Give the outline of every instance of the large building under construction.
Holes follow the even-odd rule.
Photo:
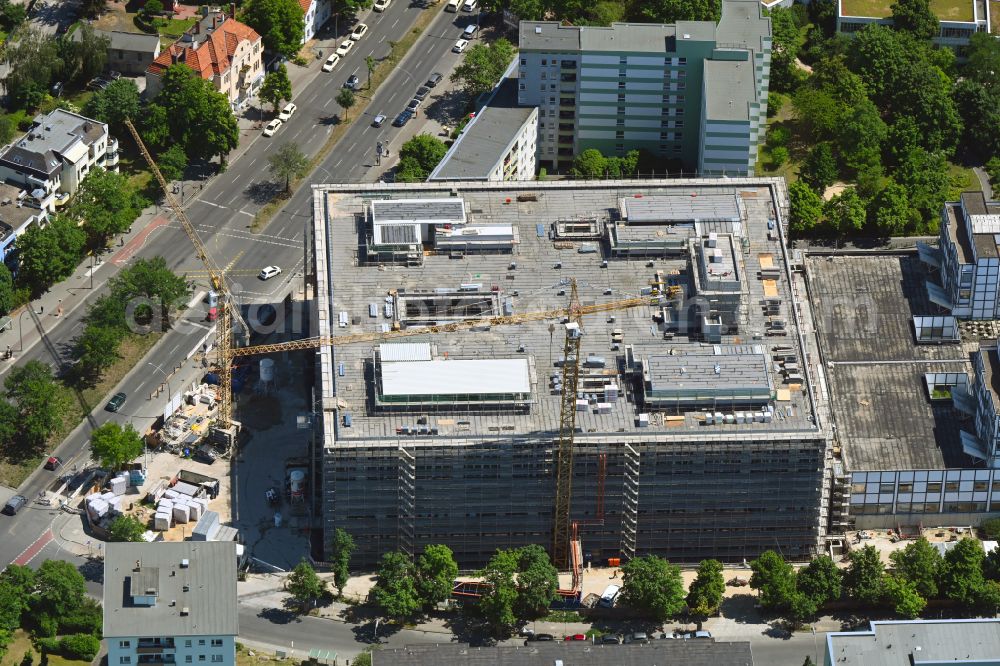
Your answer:
[[[821,548],[830,519],[826,509],[831,457],[822,411],[817,408],[811,369],[814,357],[800,331],[812,319],[807,301],[798,298],[796,267],[783,249],[784,182],[773,178],[678,181],[314,185],[313,258],[319,335],[332,337],[369,334],[367,341],[323,347],[318,353],[318,394],[323,404],[322,499],[324,527],[348,529],[357,543],[356,562],[369,565],[392,548],[413,552],[435,542],[449,545],[464,568],[481,564],[497,549],[535,543],[552,548],[567,319],[534,319],[530,313],[568,307],[574,284],[583,306],[648,296],[643,303],[583,317],[578,359],[571,514],[585,557],[595,561],[653,553],[681,562],[710,557],[737,563],[772,547],[790,558],[804,558]],[[482,323],[446,333],[433,329],[471,319]]]

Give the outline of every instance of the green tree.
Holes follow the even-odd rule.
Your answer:
[[[474,98],[493,89],[497,85],[516,53],[514,46],[503,37],[491,44],[483,43],[477,43],[468,50],[462,63],[456,67],[450,78],[454,82],[460,84],[465,94]]]
[[[163,315],[159,328],[164,328],[169,322],[169,315],[173,308],[186,300],[189,294],[188,284],[184,277],[176,275],[167,267],[165,259],[159,255],[150,259],[139,259],[131,266],[123,270],[109,281],[110,293],[115,302],[112,307],[117,308],[136,300],[141,301],[133,306],[132,315],[134,321],[126,321],[125,316],[128,312],[122,307],[121,326],[128,326],[136,333],[139,326],[146,326],[156,322],[150,320],[159,315],[151,310],[155,307],[162,311]],[[89,312],[88,318],[95,313]]]
[[[286,193],[291,191],[291,184],[292,180],[303,176],[308,172],[309,160],[296,144],[288,142],[284,144],[275,152],[268,157],[269,171],[272,175],[280,180],[284,180],[284,187]]]
[[[242,17],[244,22],[260,34],[265,48],[269,51],[279,53],[289,58],[293,58],[301,47],[304,37],[304,16],[303,11],[297,0],[247,0],[242,6]]]
[[[356,97],[353,91],[347,88],[342,88],[335,99],[336,103],[343,109],[343,119],[347,118],[349,110],[356,104]]]
[[[903,549],[892,552],[889,557],[894,569],[893,573],[896,577],[913,584],[915,591],[925,599],[935,599],[939,594],[938,581],[941,572],[942,558],[938,550],[932,546],[926,538],[922,537],[910,543]]]
[[[536,21],[544,18],[546,6],[542,0],[510,0],[509,8],[520,20],[531,21]]]
[[[90,385],[94,385],[108,368],[119,358],[119,349],[124,336],[123,329],[96,325],[87,325],[74,343],[74,352],[78,362],[74,367],[74,372],[79,378],[89,380]]]
[[[806,567],[799,571],[796,577],[796,588],[798,592],[806,595],[818,605],[839,599],[842,591],[842,572],[831,558],[825,555],[814,558]]]
[[[29,566],[12,564],[0,574],[0,631],[8,636],[22,624],[23,614],[29,610],[32,597],[35,587],[35,573]]]
[[[790,207],[790,230],[795,234],[806,234],[814,230],[822,217],[823,201],[815,191],[802,181],[795,181],[788,188]]]
[[[112,522],[109,528],[110,541],[114,542],[144,542],[143,534],[146,532],[146,525],[133,516],[124,514],[116,517]]]
[[[438,545],[428,544],[423,550],[416,563],[417,590],[423,607],[432,607],[450,598],[451,591],[458,573],[458,568],[451,549],[444,545]]]
[[[920,216],[910,206],[906,189],[894,180],[890,178],[886,185],[873,200],[869,207],[869,216],[874,218],[874,223],[880,231],[889,235],[903,235],[906,231],[915,228]]]
[[[25,6],[21,4],[16,4],[10,0],[3,0],[0,3],[0,26],[8,33],[12,31],[25,21],[27,17],[27,11]]]
[[[91,439],[90,443],[92,455],[103,468],[113,471],[120,469],[122,465],[133,460],[143,453],[144,445],[142,438],[130,422],[123,426],[116,422],[110,421],[94,429],[91,433]]]
[[[879,111],[872,102],[865,100],[860,102],[849,112],[842,117],[837,133],[836,139],[843,164],[848,168],[856,171],[868,166],[880,164],[883,145],[888,135],[888,127],[879,115]]]
[[[53,80],[62,67],[56,41],[29,22],[25,22],[5,42],[4,57],[9,67],[8,73],[4,81],[4,86],[15,108],[33,109],[40,104]]]
[[[104,11],[106,4],[106,0],[82,0],[81,7],[81,11],[83,16],[94,18]]]
[[[516,550],[518,572],[516,579],[517,598],[514,608],[515,613],[519,619],[533,619],[544,614],[555,597],[558,586],[558,572],[552,564],[546,551],[535,543]]]
[[[798,627],[816,616],[818,609],[818,605],[816,600],[803,592],[794,592],[786,612],[788,618],[796,628]]]
[[[376,583],[371,592],[373,601],[385,617],[396,619],[404,619],[412,616],[421,608],[421,601],[416,586],[414,564],[407,555],[400,551],[391,551],[382,555],[377,572]]]
[[[327,585],[318,577],[313,567],[303,558],[293,569],[286,582],[286,589],[302,608],[307,609],[311,608],[319,597],[323,595]]]
[[[849,553],[849,565],[844,575],[844,585],[849,596],[862,604],[876,605],[882,598],[882,582],[885,572],[878,550],[869,544],[859,550],[855,550]]]
[[[405,142],[400,148],[399,155],[401,160],[409,158],[413,158],[423,171],[428,174],[435,168],[447,152],[448,148],[441,140],[427,133],[422,133]]]
[[[960,603],[968,608],[973,608],[977,603],[986,583],[983,571],[985,555],[980,541],[967,537],[962,539],[951,549],[945,553],[941,571],[939,590],[946,597]]]
[[[517,622],[514,609],[518,599],[518,592],[514,578],[517,567],[517,559],[513,551],[501,550],[496,553],[478,574],[487,587],[479,601],[477,609],[491,634],[496,637],[508,636]]]
[[[795,572],[793,567],[785,561],[781,555],[774,551],[767,550],[749,564],[753,573],[750,580],[750,587],[758,591],[761,606],[766,609],[777,611],[788,609],[792,601],[795,593]]]
[[[926,605],[926,600],[920,595],[914,582],[897,575],[888,575],[883,578],[883,589],[886,602],[892,606],[895,613],[909,619],[913,619],[918,617]]]
[[[1000,86],[991,87],[970,79],[959,81],[953,91],[954,102],[963,122],[962,142],[963,148],[971,155],[985,160],[1000,153]]]
[[[802,43],[801,29],[796,24],[792,10],[780,7],[776,7],[770,11],[772,34],[771,90],[779,92],[791,92],[797,85],[801,76],[796,60]]]
[[[907,32],[917,39],[928,41],[940,33],[939,21],[930,8],[929,0],[897,0],[891,5],[892,15],[892,25],[894,29]]]
[[[180,145],[183,149],[185,145],[182,137],[175,139],[171,137],[172,130],[167,109],[159,103],[153,102],[147,104],[144,110],[138,117],[137,128],[147,148],[156,152],[162,152],[165,148],[175,145]]]
[[[164,9],[163,3],[159,0],[147,0],[140,11],[147,17],[158,15],[163,13]]]
[[[85,579],[72,563],[61,560],[47,560],[41,564],[35,576],[36,588],[31,604],[33,612],[57,619],[68,615],[84,604],[86,589]]]
[[[367,83],[367,87],[370,91],[371,87],[371,78],[373,73],[377,66],[377,62],[371,54],[365,57],[365,62],[368,75]]]
[[[101,645],[99,639],[93,635],[89,634],[74,634],[60,638],[59,644],[62,654],[69,658],[87,661],[92,661],[100,651]]]
[[[276,71],[271,71],[266,74],[262,85],[258,95],[261,101],[272,105],[275,113],[277,113],[279,107],[283,101],[291,101],[292,97],[292,87],[289,79],[286,65],[281,63]]]
[[[154,149],[162,148],[172,143],[182,143],[190,160],[209,160],[215,157],[223,158],[239,144],[239,129],[227,97],[214,89],[212,83],[198,76],[185,64],[179,63],[169,67],[162,77],[162,87],[144,116],[145,136],[150,136]]]
[[[725,581],[723,575],[723,565],[718,560],[708,559],[700,562],[695,579],[689,589],[686,602],[692,614],[701,618],[706,618],[715,614],[719,610],[725,590]]]
[[[814,142],[827,141],[836,136],[841,122],[848,110],[845,104],[837,99],[828,89],[817,89],[811,86],[801,86],[792,97],[792,102],[796,116],[809,139]]]
[[[94,249],[104,247],[110,238],[129,229],[148,202],[140,195],[125,175],[104,169],[93,169],[84,179],[66,211],[68,217],[82,223],[87,236],[87,243]]]
[[[123,77],[113,81],[103,90],[96,92],[82,110],[85,116],[108,123],[110,132],[115,135],[123,135],[127,130],[124,124],[124,119],[138,119],[140,115],[141,102],[139,89],[133,79]]]
[[[985,519],[979,524],[979,528],[985,538],[991,540],[996,540],[1000,539],[1000,517],[996,517],[994,518]],[[991,161],[996,161],[996,166],[1000,171],[1000,156]]]
[[[1000,83],[996,73],[1000,71],[1000,44],[992,34],[976,32],[970,38],[966,53],[967,60],[962,73],[965,78],[990,88],[994,91],[1000,88]]]
[[[809,152],[800,172],[799,177],[818,194],[822,195],[825,190],[837,180],[837,165],[829,142],[819,142]]]
[[[866,210],[865,203],[859,196],[855,188],[847,188],[841,193],[834,196],[823,205],[823,216],[831,230],[843,235],[855,234],[862,230],[866,221]]]
[[[707,21],[718,22],[721,17],[721,2],[717,0],[647,0],[634,5],[640,19],[650,23],[674,23],[678,21]]]
[[[14,291],[13,277],[5,264],[0,263],[0,315],[8,314],[13,308],[15,304],[16,298]]]
[[[658,622],[662,622],[682,611],[684,607],[684,588],[678,567],[659,557],[651,555],[633,558],[622,567],[623,580],[621,594],[621,602],[634,611]]]
[[[395,176],[395,182],[405,182],[409,183],[416,182],[422,182],[427,179],[428,173],[423,169],[415,158],[411,157],[401,158],[396,167]]]
[[[336,528],[330,543],[328,554],[334,576],[334,584],[337,589],[338,595],[342,595],[349,578],[350,560],[356,548],[356,544],[350,534],[342,528]]]
[[[168,181],[178,181],[183,179],[184,173],[188,166],[188,159],[183,147],[179,144],[173,144],[165,150],[159,153],[156,159],[156,163],[164,178]]]
[[[74,33],[60,36],[55,42],[61,65],[58,70],[58,76],[64,81],[82,84],[101,73],[106,67],[110,38],[98,32],[87,22],[81,22]]]
[[[7,144],[12,141],[18,129],[15,119],[12,115],[0,112],[0,143]]]
[[[12,401],[17,408],[19,427],[17,438],[23,446],[19,449],[24,452],[37,451],[44,443],[61,422],[67,408],[64,396],[58,389],[49,365],[33,360],[10,369],[4,386],[7,399]]]
[[[596,149],[586,149],[580,153],[575,157],[571,171],[571,175],[588,178],[601,178],[605,176],[606,170],[606,158]]]

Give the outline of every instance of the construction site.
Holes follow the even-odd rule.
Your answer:
[[[814,395],[816,353],[802,333],[802,322],[812,320],[794,259],[784,247],[785,185],[778,178],[681,181],[315,185],[309,280],[315,295],[317,403],[322,407],[322,449],[316,451],[324,532],[343,526],[358,545],[353,562],[369,566],[390,549],[416,552],[428,544],[447,544],[462,567],[482,565],[497,549],[538,543],[551,551],[558,566],[601,565],[651,552],[679,562],[711,557],[738,564],[770,548],[798,560],[824,549],[830,521],[828,489],[833,459],[824,417]]]

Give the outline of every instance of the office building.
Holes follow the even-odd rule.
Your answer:
[[[643,149],[662,159],[678,161],[685,170],[703,174],[752,175],[765,128],[771,45],[771,24],[756,0],[723,0],[720,23],[687,21],[671,25],[616,23],[609,27],[573,27],[550,21],[521,21],[519,32],[519,104],[539,108],[538,165],[557,170],[567,170],[575,155],[593,147],[607,156],[620,156],[633,149]]]
[[[932,3],[929,8],[939,18],[939,33],[932,38],[935,45],[954,49],[961,59],[963,55],[963,47],[967,46],[973,34],[977,32],[994,32],[991,19],[991,12],[996,10],[989,0],[946,0]],[[837,32],[850,35],[872,24],[893,25],[892,12],[893,0],[881,0],[877,2],[866,0],[837,0]]]
[[[236,666],[236,637],[238,633],[236,542],[183,541],[179,542],[108,543],[105,550],[104,573],[104,611],[103,634],[107,644],[109,666],[134,666],[138,664],[208,664]]]
[[[868,631],[832,632],[827,634],[824,666],[835,666],[839,664],[873,666],[941,666],[958,663],[980,666],[1000,666],[1000,619],[977,619],[872,621]]]
[[[463,567],[482,565],[497,549],[536,544],[551,548],[565,329],[558,317],[518,317],[566,307],[575,279],[581,304],[601,304],[645,293],[652,301],[583,318],[577,395],[572,520],[579,521],[584,555],[597,562],[651,553],[690,563],[709,556],[738,564],[779,543],[788,558],[807,558],[823,544],[827,521],[828,433],[812,392],[810,362],[798,336],[800,317],[808,316],[809,305],[793,288],[780,229],[787,194],[779,179],[717,179],[681,181],[428,182],[416,184],[316,185],[309,274],[317,295],[316,335],[329,336],[403,331],[406,339],[339,344],[318,349],[316,395],[323,408],[321,447],[316,452],[325,531],[345,527],[359,546],[353,561],[367,567],[392,548],[415,553],[428,544],[447,544]],[[641,258],[601,253],[611,229],[634,229],[679,240],[668,252]],[[470,328],[436,335],[431,329],[471,320]],[[454,245],[467,232],[490,243]],[[720,263],[711,259],[716,248],[731,251]]]

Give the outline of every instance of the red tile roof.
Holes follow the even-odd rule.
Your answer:
[[[298,0],[298,3],[303,11],[304,15],[307,15],[313,0]]]
[[[184,63],[204,79],[223,74],[231,68],[231,58],[235,53],[240,42],[247,41],[253,43],[261,39],[259,34],[251,28],[231,18],[227,18],[216,28],[195,49],[183,43],[183,37],[163,51],[146,70],[151,73],[161,75],[175,62]]]

